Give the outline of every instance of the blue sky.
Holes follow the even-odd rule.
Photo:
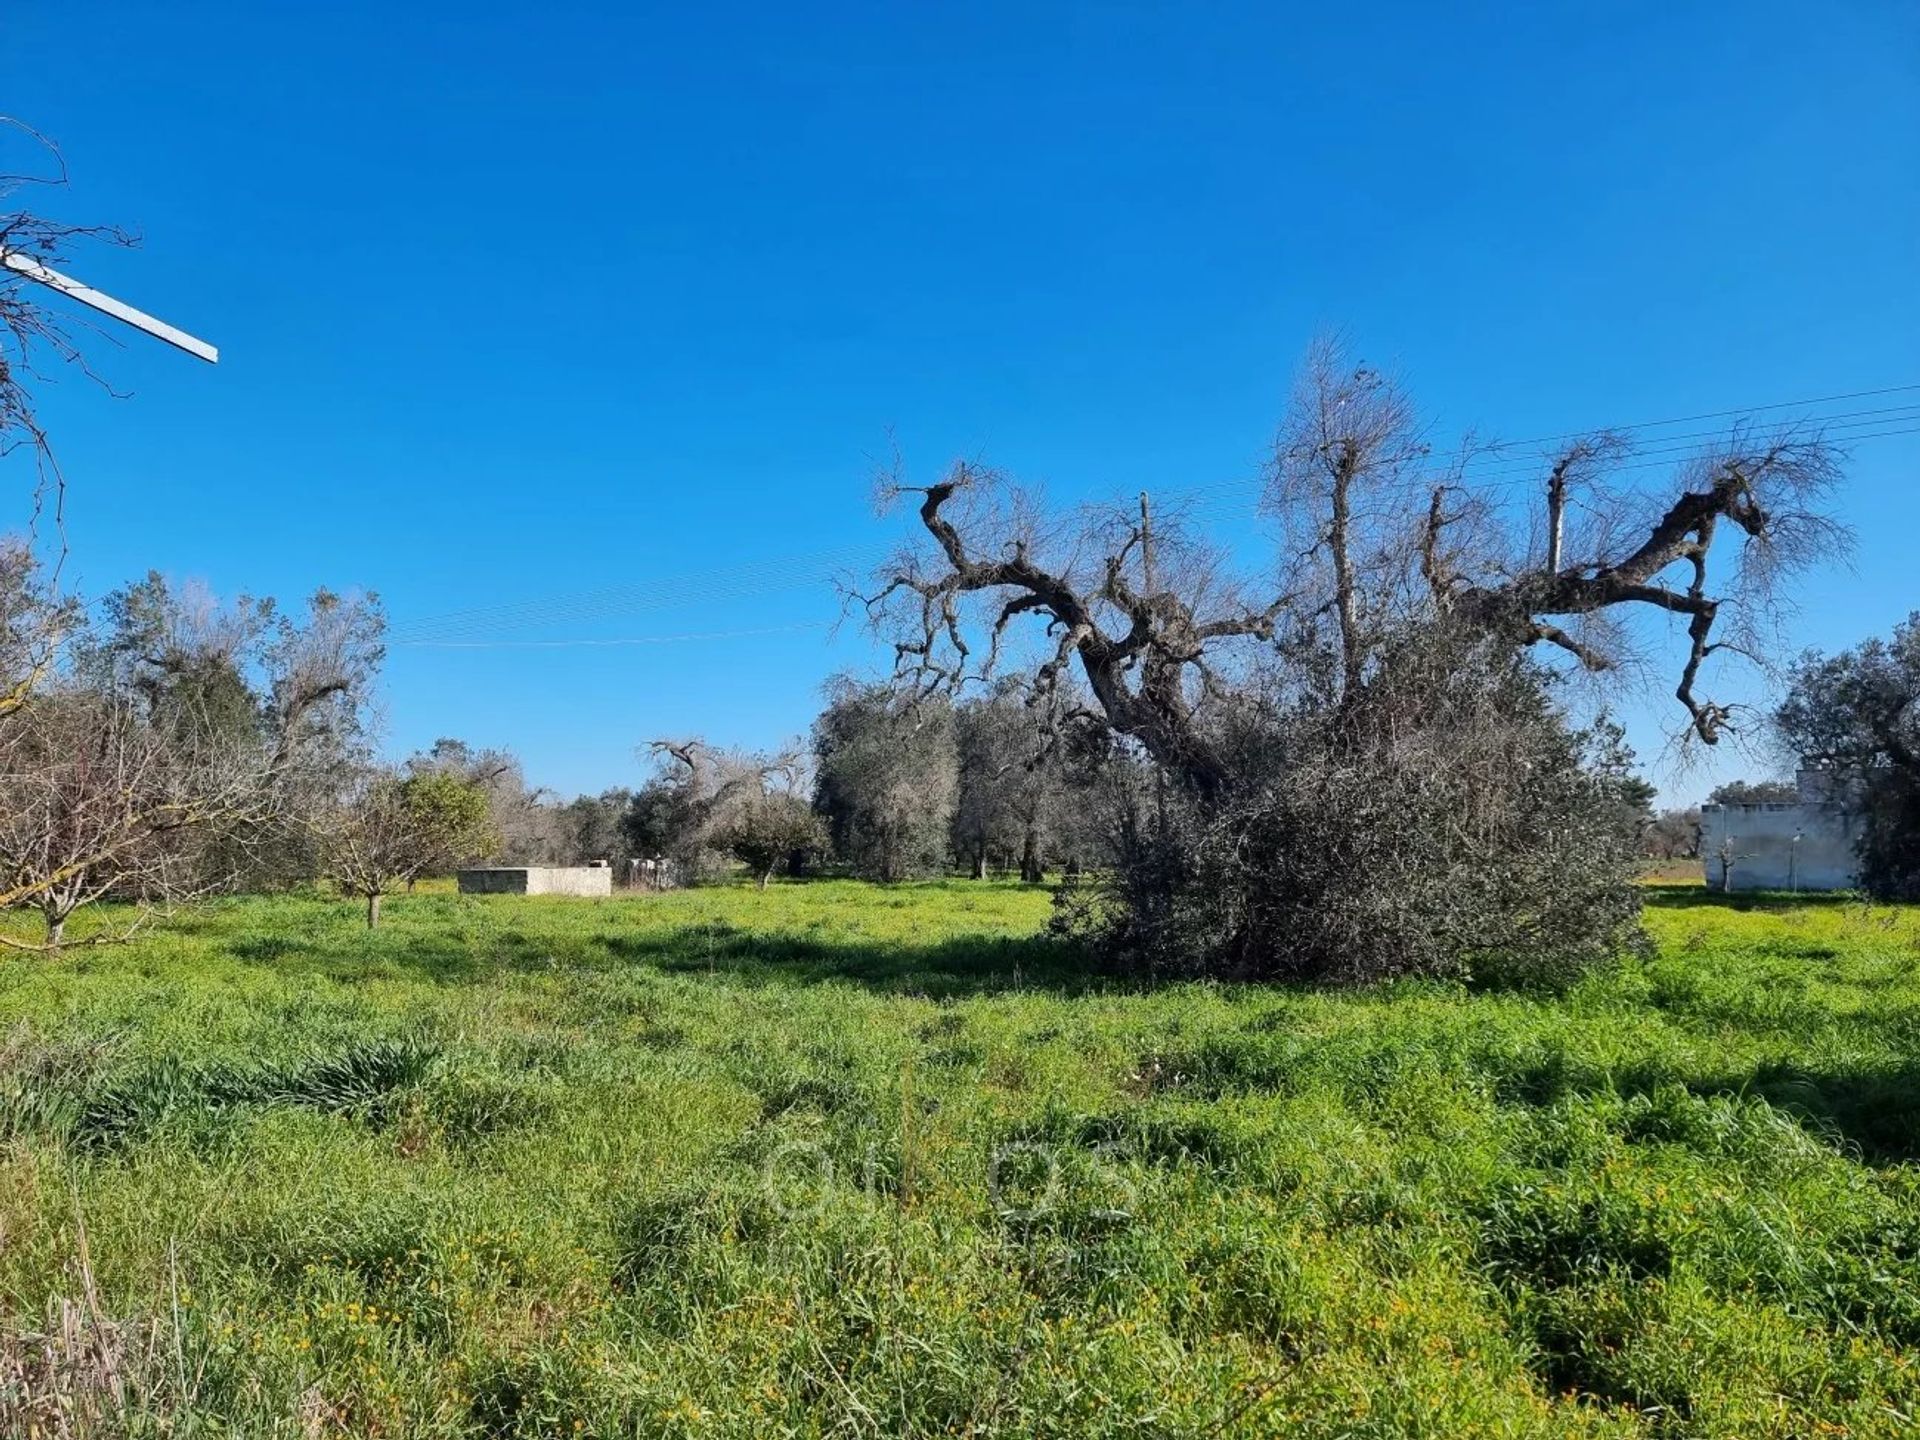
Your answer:
[[[1443,428],[1520,437],[1920,381],[1920,11],[1906,0],[1806,4],[1278,5],[391,6],[97,5],[80,2],[0,17],[0,107],[60,141],[74,176],[59,213],[140,228],[140,250],[89,254],[75,272],[219,343],[217,370],[138,338],[93,352],[123,400],[65,376],[42,400],[70,478],[75,571],[95,593],[154,567],[229,591],[295,595],[322,584],[379,590],[399,633],[486,640],[487,648],[395,647],[387,667],[385,733],[396,754],[446,734],[517,748],[535,779],[567,792],[638,780],[635,744],[667,732],[762,744],[804,729],[829,671],[874,662],[820,585],[765,589],[896,534],[867,504],[871,465],[896,444],[916,473],[979,456],[1068,496],[1253,481],[1303,345],[1330,325],[1403,374]],[[1795,644],[1845,645],[1920,606],[1910,555],[1920,527],[1920,435],[1861,443],[1846,498],[1861,532],[1855,566],[1808,586]],[[1647,759],[1671,707],[1654,698],[1625,707]],[[1714,768],[1661,779],[1676,799],[1703,789]]]

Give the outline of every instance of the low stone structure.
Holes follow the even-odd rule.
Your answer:
[[[606,897],[612,894],[612,870],[605,866],[570,867],[550,866],[490,867],[459,870],[457,875],[458,889],[462,894],[500,894],[561,895],[583,897]]]
[[[1797,775],[1797,802],[1702,806],[1700,853],[1707,885],[1716,889],[1825,891],[1854,888],[1858,874],[1857,844],[1862,826],[1856,805],[1835,789],[1830,771],[1803,769]]]

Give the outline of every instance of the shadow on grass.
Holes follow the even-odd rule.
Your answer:
[[[1694,1096],[1759,1099],[1791,1118],[1821,1140],[1878,1166],[1920,1162],[1920,1059],[1873,1060],[1822,1066],[1784,1059],[1768,1060],[1743,1073],[1689,1073],[1677,1067],[1646,1065],[1602,1073],[1566,1063],[1563,1056],[1550,1061],[1509,1076],[1501,1087],[1509,1099],[1543,1107],[1563,1098],[1612,1093],[1627,1097],[1654,1097],[1662,1088],[1678,1086]]]
[[[227,954],[238,961],[268,967],[282,974],[313,974],[349,986],[394,979],[424,980],[439,984],[479,983],[505,970],[525,972],[559,968],[584,961],[576,952],[592,948],[578,937],[555,940],[510,929],[478,937],[413,926],[394,926],[370,935],[356,926],[299,938],[271,934],[230,939],[223,944]]]
[[[1825,1069],[1790,1062],[1772,1062],[1757,1068],[1747,1082],[1748,1091],[1812,1124],[1818,1130],[1839,1136],[1875,1163],[1909,1163],[1920,1159],[1920,1061],[1909,1060],[1863,1063]]]
[[[956,998],[1028,988],[1070,994],[1112,989],[1120,982],[1089,964],[1082,950],[1047,936],[962,936],[921,944],[780,932],[758,932],[720,927],[687,926],[670,931],[600,937],[599,943],[609,957],[677,974],[718,974],[731,980],[770,985],[848,983],[887,993]]]
[[[1860,896],[1850,891],[1797,892],[1777,891],[1746,891],[1724,892],[1714,887],[1691,884],[1646,883],[1639,888],[1647,908],[1664,910],[1711,909],[1738,911],[1779,912],[1811,908],[1834,908],[1860,903]]]
[[[545,929],[537,924],[461,929],[430,923],[395,922],[372,934],[343,924],[297,937],[270,934],[225,938],[224,949],[234,959],[285,973],[314,975],[348,986],[409,979],[450,986],[482,983],[506,973],[535,974],[645,967],[669,975],[712,975],[752,986],[850,984],[885,993],[951,998],[1033,989],[1070,994],[1133,988],[1090,962],[1083,950],[1043,934],[1011,936],[973,934],[921,941],[699,923],[640,929]]]
[[[670,927],[567,923],[550,926],[534,916],[499,916],[506,924],[465,914],[453,897],[430,897],[412,914],[397,907],[389,923],[370,936],[349,919],[351,910],[316,909],[300,933],[223,937],[226,952],[240,961],[317,974],[347,985],[408,978],[453,985],[479,983],[504,971],[525,973],[646,966],[668,974],[715,974],[741,983],[773,985],[853,984],[880,992],[953,998],[1033,988],[1067,995],[1155,989],[1152,980],[1115,975],[1080,947],[1045,935],[964,934],[915,941],[808,928],[765,929],[693,920]],[[1719,909],[1772,912],[1855,903],[1851,895],[1742,892],[1729,895],[1693,884],[1648,884],[1642,891],[1650,909]]]

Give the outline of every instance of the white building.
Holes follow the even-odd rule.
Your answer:
[[[1797,775],[1797,802],[1702,806],[1700,853],[1708,886],[1736,890],[1834,890],[1851,888],[1858,882],[1857,844],[1862,826],[1858,810],[1836,789],[1831,772],[1802,768]]]

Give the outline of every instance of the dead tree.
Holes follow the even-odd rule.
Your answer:
[[[68,182],[64,162],[53,143],[21,123],[0,115],[0,134],[25,140],[41,154],[43,163],[38,173],[0,171],[0,207],[11,201],[19,208],[0,209],[0,255],[13,257],[0,267],[0,457],[20,448],[32,453],[38,476],[33,505],[34,522],[50,504],[58,528],[64,485],[47,436],[36,416],[32,391],[49,364],[73,366],[94,379],[68,320],[46,303],[52,292],[29,277],[37,268],[61,265],[75,248],[93,243],[127,246],[135,239],[116,227],[62,223],[25,206],[16,197],[33,190],[63,187]]]
[[[896,676],[927,693],[994,677],[1009,629],[1024,617],[1042,620],[1047,640],[1027,679],[1034,700],[1048,702],[1067,687],[1075,663],[1106,721],[1203,794],[1225,781],[1223,761],[1195,720],[1194,685],[1206,685],[1212,653],[1234,640],[1271,641],[1289,596],[1255,608],[1201,581],[1187,594],[1165,578],[1152,591],[1136,585],[1128,573],[1144,539],[1140,525],[1098,526],[1070,546],[1068,564],[1049,563],[1042,558],[1047,539],[1024,504],[996,473],[961,464],[942,481],[923,488],[887,481],[889,493],[920,493],[919,517],[935,547],[902,553],[873,594],[855,594],[869,616],[893,640]],[[969,601],[986,600],[985,640],[969,639]],[[1088,563],[1088,540],[1106,540],[1104,559]],[[1013,519],[1003,526],[995,516],[1004,509]],[[956,519],[956,501],[969,512]]]
[[[702,853],[729,854],[748,866],[763,890],[780,861],[817,843],[820,827],[805,799],[806,765],[797,747],[764,754],[714,748],[701,740],[659,740],[651,741],[647,749],[671,769],[679,794],[684,830],[680,846],[695,865]]]
[[[1819,504],[1839,469],[1818,435],[1734,433],[1681,472],[1664,500],[1613,485],[1626,448],[1615,436],[1576,439],[1542,461],[1533,507],[1504,503],[1504,487],[1471,483],[1484,448],[1439,455],[1397,384],[1316,346],[1275,446],[1262,507],[1277,529],[1277,561],[1260,581],[1234,582],[1224,555],[1182,535],[1178,515],[1124,509],[1056,517],[993,474],[964,464],[930,486],[887,480],[888,494],[914,493],[925,538],[852,596],[894,646],[896,683],[916,695],[955,690],[1012,669],[1031,703],[1059,722],[1103,730],[1151,759],[1152,786],[1121,816],[1122,852],[1063,925],[1119,964],[1161,973],[1361,980],[1399,974],[1571,973],[1613,954],[1637,913],[1630,828],[1620,825],[1632,769],[1614,731],[1571,723],[1544,673],[1549,656],[1585,675],[1618,674],[1650,663],[1639,615],[1680,618],[1688,638],[1674,684],[1691,736],[1711,745],[1734,727],[1734,708],[1708,693],[1710,660],[1760,655],[1782,578],[1845,541]]]
[[[0,650],[11,699],[0,710],[0,910],[33,910],[44,919],[41,941],[0,940],[13,948],[59,949],[72,914],[97,900],[125,901],[133,907],[129,921],[99,931],[87,944],[127,938],[154,914],[216,889],[255,869],[261,852],[314,808],[316,787],[337,788],[344,738],[377,658],[378,612],[359,602],[315,601],[315,618],[306,626],[272,620],[270,601],[257,611],[272,639],[256,676],[243,675],[237,633],[223,625],[178,631],[165,646],[145,647],[132,668],[116,662],[113,644],[80,630],[77,610],[36,582],[29,555],[0,551]],[[241,639],[260,627],[240,625]]]
[[[1844,547],[1846,533],[1820,507],[1839,474],[1838,453],[1816,433],[1732,431],[1726,442],[1680,467],[1671,498],[1649,514],[1642,498],[1604,483],[1630,449],[1613,435],[1576,438],[1542,467],[1545,545],[1472,483],[1464,460],[1436,461],[1400,388],[1378,372],[1345,366],[1336,346],[1316,346],[1276,449],[1264,506],[1281,530],[1279,577],[1259,591],[1225,581],[1222,557],[1159,529],[1149,567],[1147,518],[1121,509],[1073,524],[1049,523],[1036,504],[995,473],[964,463],[930,486],[884,478],[884,496],[915,495],[927,544],[902,551],[869,588],[849,586],[849,595],[893,645],[898,680],[919,690],[953,689],[994,676],[1019,622],[1038,622],[1042,637],[1024,656],[1027,687],[1036,700],[1058,694],[1076,665],[1103,724],[1135,741],[1169,774],[1202,798],[1220,792],[1230,769],[1207,713],[1233,694],[1235,670],[1279,651],[1298,661],[1296,685],[1318,685],[1335,704],[1358,693],[1378,671],[1383,648],[1411,624],[1440,621],[1500,643],[1556,649],[1587,673],[1617,671],[1638,660],[1628,615],[1678,616],[1688,636],[1674,687],[1693,737],[1712,745],[1734,726],[1736,707],[1703,694],[1705,665],[1717,655],[1757,658],[1783,577]]]
[[[219,884],[198,863],[197,839],[213,829],[243,830],[264,816],[266,799],[252,756],[217,745],[201,746],[155,727],[115,696],[61,689],[36,694],[10,717],[0,740],[0,909],[30,909],[40,914],[45,930],[37,942],[0,934],[0,946],[54,952],[63,947],[67,921],[82,907],[104,899],[123,901],[133,908],[125,920],[83,942],[100,945],[129,939],[153,916]]]

